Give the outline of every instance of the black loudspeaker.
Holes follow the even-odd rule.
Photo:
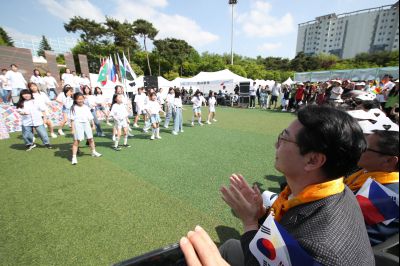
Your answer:
[[[157,76],[144,76],[144,85],[145,89],[153,88],[158,89],[158,80]]]
[[[250,82],[240,82],[239,85],[239,94],[244,94],[242,93],[248,94],[250,89]]]
[[[249,104],[250,101],[250,97],[248,96],[240,96],[239,99],[239,104]]]

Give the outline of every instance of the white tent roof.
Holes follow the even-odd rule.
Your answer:
[[[290,77],[284,82],[282,83],[285,85],[289,85],[290,86],[295,83],[294,82]]]
[[[158,87],[161,88],[167,88],[167,89],[174,86],[173,82],[170,81],[161,76],[158,76]]]
[[[223,70],[214,72],[201,72],[192,78],[186,79],[181,80],[181,84],[184,85],[195,85],[199,83],[203,83],[206,82],[207,84],[211,84],[227,82],[231,82],[235,83],[246,82],[252,81],[252,80],[238,75],[234,73],[227,69]]]

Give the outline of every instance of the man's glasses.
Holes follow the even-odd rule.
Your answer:
[[[297,145],[297,142],[289,139],[286,137],[284,137],[284,134],[286,130],[284,130],[278,135],[277,144],[276,142],[277,146],[280,146],[282,142],[283,141],[295,144]]]
[[[366,151],[369,151],[384,155],[389,156],[395,156],[397,155],[389,154],[384,152],[369,148],[367,148]]]

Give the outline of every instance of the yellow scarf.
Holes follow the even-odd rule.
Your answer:
[[[294,198],[288,199],[291,194],[291,191],[288,185],[279,195],[278,198],[271,207],[271,211],[275,214],[275,220],[279,222],[283,216],[289,209],[299,205],[319,200],[339,193],[343,192],[345,187],[343,182],[343,178],[339,178],[334,180],[323,183],[311,185],[306,187],[303,191]]]
[[[344,183],[353,191],[358,191],[366,181],[370,177],[376,181],[381,184],[389,184],[399,182],[399,172],[365,172],[365,170],[360,170],[352,175],[345,179]]]

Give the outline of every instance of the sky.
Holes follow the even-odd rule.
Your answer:
[[[12,0],[1,6],[0,24],[13,38],[46,36],[51,38],[70,37],[78,38],[77,34],[67,33],[62,25],[74,16],[82,16],[101,22],[105,20],[105,16],[113,17],[122,21],[127,20],[131,22],[140,18],[150,21],[159,31],[156,39],[171,37],[185,40],[199,52],[222,53],[230,53],[231,45],[231,32],[232,10],[228,0],[84,0]],[[316,17],[332,13],[339,14],[369,8],[394,4],[394,0],[268,0],[238,0],[238,4],[234,8],[234,41],[233,48],[235,53],[248,57],[267,56],[290,58],[295,57],[298,24],[315,19]]]

